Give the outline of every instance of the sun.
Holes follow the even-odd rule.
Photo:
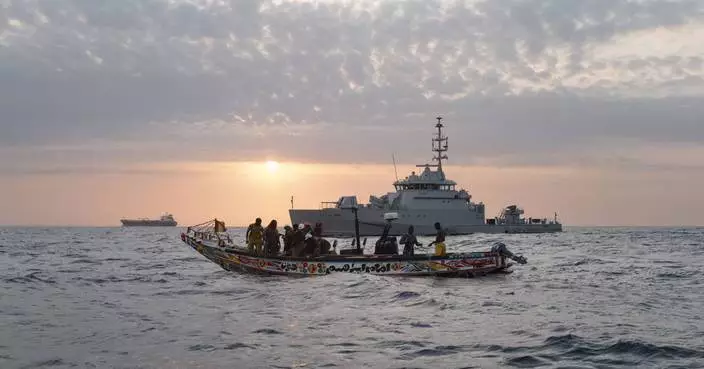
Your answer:
[[[277,172],[279,167],[279,163],[276,161],[272,161],[270,160],[265,163],[268,172],[273,173]]]

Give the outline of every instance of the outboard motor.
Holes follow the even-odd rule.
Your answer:
[[[520,264],[526,264],[527,260],[524,256],[516,255],[509,251],[505,244],[501,242],[497,242],[492,247],[491,251],[499,254],[515,261]]]
[[[380,239],[376,242],[375,249],[375,255],[387,255],[392,254],[390,255],[398,254],[398,245],[397,240],[395,236],[391,236],[384,239]]]
[[[385,226],[382,234],[380,238],[376,241],[375,246],[375,254],[378,255],[398,254],[398,245],[397,240],[395,236],[388,236],[389,233],[392,226],[391,222],[396,219],[398,219],[397,213],[387,213],[383,215],[387,223]]]

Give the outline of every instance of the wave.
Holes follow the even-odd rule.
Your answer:
[[[551,361],[572,360],[582,362],[588,362],[611,365],[636,365],[643,361],[689,359],[704,359],[704,351],[672,345],[660,345],[640,340],[618,339],[614,342],[589,340],[573,334],[549,336],[541,344],[533,346],[506,346],[494,345],[477,347],[487,351],[497,351],[511,355],[506,358],[506,365],[521,367],[532,367],[541,366]]]

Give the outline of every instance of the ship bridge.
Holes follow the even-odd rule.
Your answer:
[[[425,168],[419,176],[414,172],[402,180],[395,181],[393,184],[396,190],[396,191],[411,190],[431,190],[454,191],[457,184],[454,181],[446,179],[444,174],[440,169],[433,172],[430,168],[430,165],[425,165]]]
[[[425,164],[417,165],[415,167],[424,168],[420,175],[413,172],[403,180],[397,180],[393,184],[397,191],[420,190],[447,191],[456,191],[456,182],[447,179],[442,168],[443,163],[443,159],[448,160],[446,153],[448,150],[448,137],[443,134],[442,130],[443,126],[441,117],[437,117],[438,122],[436,123],[437,133],[432,139],[432,150],[434,154],[433,158],[434,164]],[[431,166],[437,168],[436,170],[431,170]]]

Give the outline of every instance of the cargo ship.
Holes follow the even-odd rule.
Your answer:
[[[129,227],[144,227],[148,226],[153,227],[174,227],[178,224],[175,220],[172,214],[166,213],[161,215],[159,219],[150,219],[146,218],[134,219],[121,219],[122,226]]]

